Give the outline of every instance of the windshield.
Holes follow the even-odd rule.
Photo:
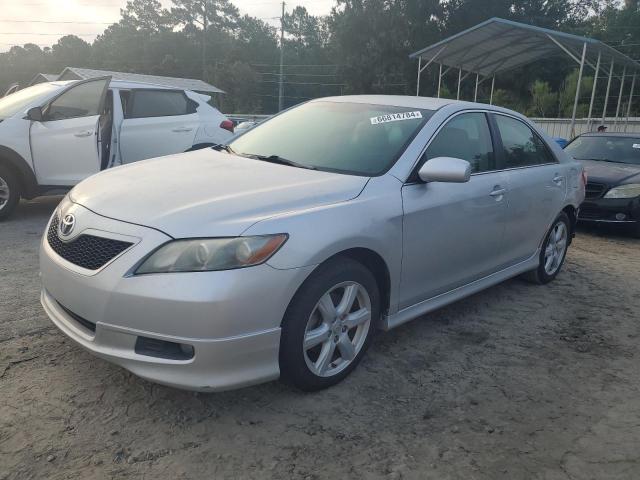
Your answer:
[[[285,159],[289,162],[315,169],[367,176],[381,175],[392,166],[434,111],[405,107],[324,101],[307,103],[292,109],[254,128],[229,144],[236,154]]]
[[[577,138],[564,149],[568,154],[579,160],[592,160],[616,162],[640,165],[640,137],[600,136],[585,136]]]
[[[17,113],[38,98],[60,88],[61,87],[47,83],[42,83],[18,91],[0,99],[0,119],[5,119]]]

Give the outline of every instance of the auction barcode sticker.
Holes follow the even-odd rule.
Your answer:
[[[421,119],[422,115],[420,111],[415,111],[411,112],[393,113],[370,118],[371,124],[373,125],[397,121],[417,119]]]

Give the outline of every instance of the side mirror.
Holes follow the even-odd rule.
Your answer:
[[[34,121],[43,121],[44,117],[43,112],[41,107],[31,107],[27,112],[27,119]]]
[[[469,181],[471,172],[471,166],[469,162],[458,158],[448,157],[436,157],[425,162],[419,170],[418,175],[421,180],[425,182],[436,182],[463,183]]]

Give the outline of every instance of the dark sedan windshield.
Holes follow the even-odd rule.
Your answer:
[[[640,137],[630,137],[598,135],[599,136],[586,136],[578,137],[564,149],[570,155],[579,160],[594,160],[625,163],[631,164],[640,165]]]
[[[324,101],[307,103],[283,113],[249,131],[229,144],[238,155],[287,160],[291,163],[316,169],[368,176],[380,175],[392,166],[427,120],[433,115],[433,111],[410,107]]]

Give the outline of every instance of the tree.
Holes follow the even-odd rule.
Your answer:
[[[535,80],[530,89],[532,100],[531,105],[527,113],[532,116],[547,117],[553,115],[557,110],[557,94],[551,91],[549,83],[538,80]]]
[[[124,27],[129,27],[148,34],[171,30],[177,21],[173,18],[168,10],[162,8],[161,3],[157,0],[129,0],[124,9],[120,9],[121,15],[121,19],[119,23]]]

